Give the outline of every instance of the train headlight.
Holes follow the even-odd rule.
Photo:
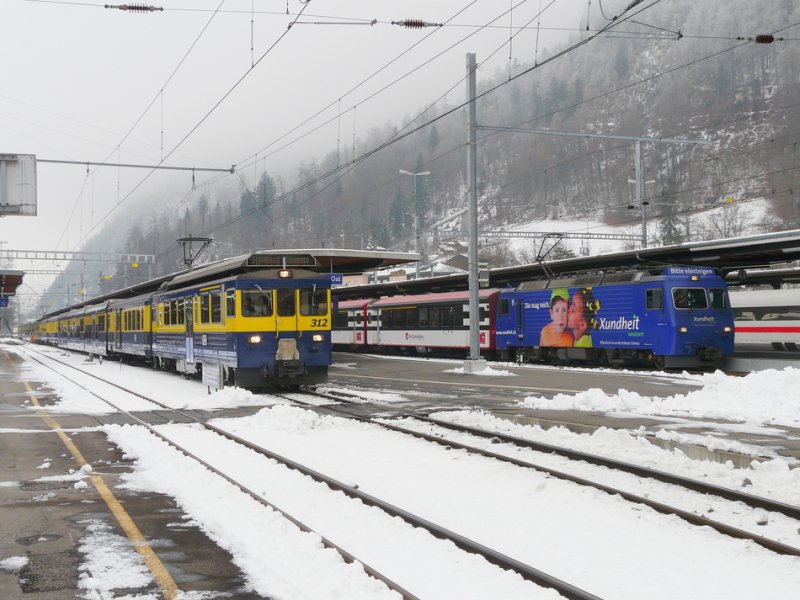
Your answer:
[[[250,335],[247,339],[248,343],[253,344],[260,344],[262,339],[260,335],[254,334],[256,335]]]
[[[283,269],[278,272],[279,279],[280,278],[291,278],[292,276],[292,271],[287,269]]]
[[[683,334],[688,332],[688,327],[684,326],[681,326],[677,328],[679,333]]]
[[[723,329],[723,333],[731,333],[733,330],[734,329],[730,326],[724,326]]]
[[[314,334],[312,337],[312,341],[318,343],[323,341],[324,340],[324,336],[321,334]]]

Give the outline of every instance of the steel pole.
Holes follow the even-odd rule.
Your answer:
[[[641,147],[640,140],[635,140],[635,204],[640,208],[642,217],[642,244],[643,248],[647,248],[646,210],[642,204],[641,193],[641,187],[642,183],[641,178]]]
[[[486,367],[480,356],[479,334],[480,322],[478,272],[478,218],[477,195],[477,122],[476,99],[476,55],[472,53],[467,53],[467,97],[469,105],[468,148],[468,214],[469,234],[468,255],[469,315],[470,323],[469,328],[470,349],[469,358],[465,365],[465,372],[472,372],[481,370]]]
[[[418,173],[414,173],[413,177],[414,183],[414,222],[415,244],[415,253],[419,255],[420,247],[419,218],[418,209],[417,184]],[[415,280],[419,280],[419,258],[415,263]]]

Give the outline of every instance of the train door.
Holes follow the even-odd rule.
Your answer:
[[[117,308],[115,312],[116,318],[116,324],[114,336],[114,348],[117,350],[121,350],[122,346],[123,329],[123,325],[122,310]]]
[[[280,337],[280,332],[297,332],[299,329],[298,317],[296,303],[296,294],[297,290],[293,288],[280,288],[276,290],[276,314],[277,318],[276,325],[276,336]]]
[[[193,367],[195,360],[194,356],[193,319],[193,298],[186,298],[183,302],[186,328],[185,329],[185,351],[187,370],[191,366]]]

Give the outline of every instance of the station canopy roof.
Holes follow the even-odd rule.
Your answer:
[[[161,289],[173,289],[244,273],[248,271],[276,268],[301,268],[323,273],[361,273],[367,270],[390,267],[395,265],[419,261],[419,254],[411,253],[347,249],[279,249],[263,250],[198,266],[190,270],[184,270],[166,275],[100,296],[92,298],[78,304],[52,312],[48,316],[62,313],[74,308],[95,304],[113,299],[121,299],[152,292]]]
[[[791,262],[800,260],[800,229],[701,242],[692,242],[669,246],[645,248],[586,257],[580,257],[489,270],[490,287],[514,287],[524,281],[591,272],[638,268],[644,269],[668,265],[693,265],[716,267],[731,285],[764,283],[779,284],[783,281],[799,281],[800,277]],[[468,288],[468,277],[466,272],[424,279],[335,288],[334,293],[341,300],[389,295],[463,290]]]

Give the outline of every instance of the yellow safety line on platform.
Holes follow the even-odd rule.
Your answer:
[[[123,530],[125,534],[133,543],[135,549],[140,554],[166,599],[171,600],[177,597],[180,590],[164,565],[147,542],[133,520],[113,494],[100,475],[90,474],[92,482]],[[50,428],[55,431],[81,468],[88,463],[74,443],[64,432],[58,422],[42,410],[35,392],[26,380],[24,385],[38,414]]]

